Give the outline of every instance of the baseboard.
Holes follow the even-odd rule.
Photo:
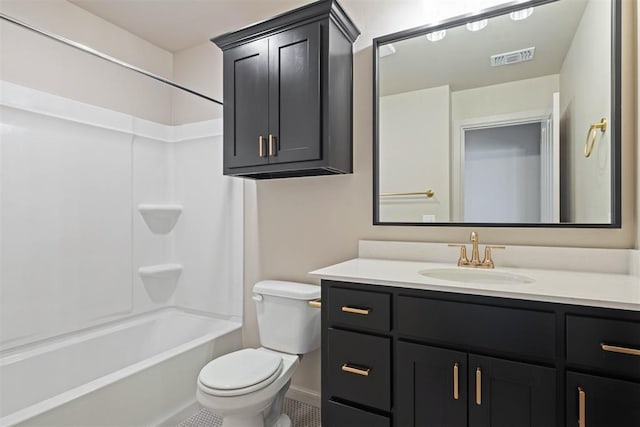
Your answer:
[[[181,409],[166,419],[158,423],[156,427],[175,427],[198,412],[202,407],[194,398],[194,401]]]
[[[308,404],[315,407],[320,407],[321,403],[321,398],[319,393],[313,390],[308,389],[301,387],[295,386],[291,386],[287,392],[285,397],[295,400]]]

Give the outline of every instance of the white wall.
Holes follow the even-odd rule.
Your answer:
[[[211,96],[222,102],[222,79],[220,75],[211,71],[213,70],[222,69],[222,51],[211,42],[206,42],[175,53],[174,58],[173,75],[175,81],[203,94]],[[197,121],[214,119],[222,117],[223,107],[179,90],[173,90],[171,102],[172,114],[172,123],[178,125]]]
[[[219,131],[215,137],[192,138],[172,144],[172,197],[184,206],[183,216],[176,226],[174,233],[175,251],[184,268],[174,301],[178,306],[211,313],[221,316],[241,316],[243,295],[243,186],[242,181],[222,175],[222,149],[221,120],[215,120]]]
[[[609,222],[611,217],[610,206],[600,201],[610,199],[611,177],[611,131],[603,133],[597,132],[596,146],[591,156],[587,159],[583,153],[584,140],[590,125],[599,122],[601,118],[611,119],[610,86],[601,84],[611,80],[611,71],[610,63],[611,53],[609,27],[611,14],[609,2],[590,0],[587,5],[563,64],[560,75],[561,94],[560,99],[561,131],[561,166],[566,184],[560,187],[568,189],[561,196],[561,220],[565,222],[596,223]],[[588,72],[584,72],[584,67],[588,67]]]
[[[417,192],[432,189],[435,193],[435,197],[418,196],[382,197],[380,204],[380,221],[423,222],[423,215],[435,215],[433,222],[449,222],[450,191],[449,184],[449,151],[450,94],[448,85],[434,88],[408,92],[386,96],[380,99],[380,159],[384,167],[380,169],[380,192]]]
[[[76,329],[80,325],[86,325],[132,311],[132,279],[131,215],[132,183],[131,135],[124,133],[58,119],[48,116],[1,106],[0,189],[0,347],[13,346]]]
[[[12,24],[1,19],[0,27],[0,79],[135,116],[165,124],[171,124],[171,89],[165,85]],[[0,11],[37,27],[84,44],[137,66],[168,78],[172,78],[173,58],[170,53],[64,0],[3,0],[0,4]]]
[[[521,112],[541,110],[548,110],[551,114],[553,92],[559,92],[559,75],[550,75],[541,77],[464,90],[452,92],[451,99],[452,118],[453,123],[463,120],[509,114],[516,112]]]

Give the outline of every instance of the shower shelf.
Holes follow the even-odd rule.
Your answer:
[[[157,286],[162,285],[174,287],[184,267],[180,264],[160,264],[150,266],[140,267],[138,270],[138,274],[142,280],[146,285]]]
[[[154,233],[159,234],[167,234],[173,229],[182,211],[182,205],[176,204],[138,204],[138,210],[142,216],[150,230]]]

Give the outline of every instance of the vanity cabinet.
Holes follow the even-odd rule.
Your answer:
[[[224,122],[224,174],[258,179],[348,173],[352,173],[352,44],[360,33],[335,0],[322,0],[241,30],[212,39],[223,50]]]
[[[371,285],[330,280],[322,280],[322,418],[324,427],[391,426],[400,427],[423,426],[580,426],[640,426],[640,418],[640,312],[405,288],[394,286]]]
[[[398,342],[398,368],[397,425],[402,426],[498,426],[516,426],[521,425],[547,427],[556,424],[555,369],[412,343]]]
[[[322,426],[368,427],[373,426],[391,427],[392,395],[392,339],[390,335],[391,323],[391,293],[351,289],[338,286],[322,289],[322,346],[323,350],[322,373]]]
[[[567,424],[585,420],[579,426],[599,427],[614,426],[626,427],[640,426],[640,322],[634,321],[606,319],[588,316],[566,315],[567,349],[566,399],[567,407]]]
[[[595,427],[635,427],[640,426],[640,383],[607,377],[584,374],[569,371],[567,373],[566,400],[567,404],[566,425],[573,425]],[[584,424],[580,423],[580,419],[584,419]]]

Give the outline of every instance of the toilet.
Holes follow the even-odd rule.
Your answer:
[[[282,413],[282,404],[292,376],[303,354],[310,352],[320,347],[320,309],[310,306],[309,301],[320,298],[320,287],[302,283],[268,280],[254,284],[253,296],[256,306],[261,347],[244,349],[223,355],[209,362],[200,372],[197,382],[197,400],[201,405],[223,418],[222,427],[291,427],[291,422],[288,416]]]

